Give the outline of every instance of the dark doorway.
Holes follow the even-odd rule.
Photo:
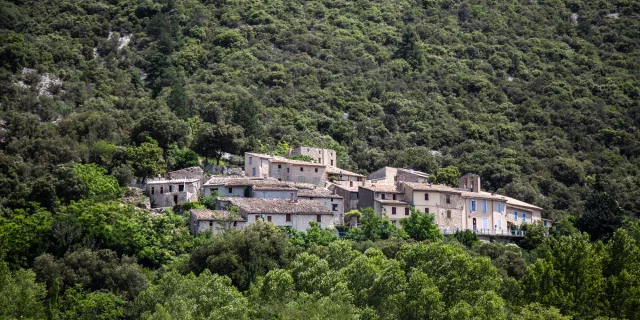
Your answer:
[[[177,205],[178,203],[178,196],[176,195],[173,196],[174,200],[174,205]]]
[[[476,227],[477,223],[476,218],[473,218],[472,220],[473,228],[474,232],[476,229]]]

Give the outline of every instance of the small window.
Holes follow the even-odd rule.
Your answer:
[[[331,161],[331,166],[335,165],[334,164],[334,161],[332,159]]]
[[[286,222],[290,222],[291,220],[291,214],[286,214]]]
[[[183,192],[184,190],[184,185],[179,185],[179,192]]]
[[[251,166],[252,162],[252,157],[249,157],[249,163]]]
[[[481,205],[482,203],[482,212],[485,213],[487,212],[487,204],[486,200],[482,200]]]
[[[500,229],[502,229],[502,219],[498,219],[498,223],[497,227]]]
[[[332,204],[332,211],[335,211],[333,212],[337,211],[338,205],[339,204]]]
[[[173,185],[169,185],[169,192],[173,192]]]
[[[272,221],[272,217],[271,216],[267,216],[267,221],[270,222]]]
[[[233,188],[228,188],[228,193],[230,193],[231,194],[233,190]]]
[[[525,222],[526,222],[526,215],[524,212],[522,215],[522,221]]]
[[[164,187],[161,186],[160,188],[160,192],[161,194],[164,193]]]
[[[546,228],[547,224],[547,221],[543,221],[543,224]]]
[[[318,163],[321,163],[322,162],[320,157],[319,159],[318,157]]]
[[[257,221],[261,218],[260,215],[256,215],[255,218],[256,222]]]
[[[322,222],[321,217],[321,215],[317,215],[317,217],[316,221],[319,223],[321,223]]]
[[[514,211],[514,220],[518,221],[516,220],[518,220],[518,215],[517,211]]]
[[[278,168],[279,169],[281,169],[281,165],[279,163]]]
[[[425,213],[429,213],[429,208],[426,208],[424,209]]]
[[[450,219],[451,217],[451,210],[447,210],[447,218]]]
[[[450,195],[446,195],[446,203],[449,204],[451,203]]]
[[[392,207],[392,214],[395,215],[396,213],[396,207]]]
[[[427,201],[429,200],[429,195],[430,194],[426,193],[424,195],[424,200]]]
[[[350,187],[353,187],[353,181],[350,181]]]
[[[393,194],[392,196],[393,200],[396,200],[396,194]]]
[[[287,168],[287,173],[291,172],[290,171],[290,168]]]
[[[470,210],[473,212],[477,211],[476,210],[476,201],[474,200],[470,200]]]
[[[155,193],[155,188],[153,187],[151,187],[151,194],[154,195]]]
[[[318,168],[315,168],[315,172],[318,172]]]
[[[385,196],[387,196],[383,193],[382,195],[381,193],[381,199],[384,200],[385,200]]]
[[[256,168],[252,168],[252,176],[255,176],[256,174]]]
[[[300,169],[301,173],[303,171],[303,167],[301,167]]]
[[[406,216],[410,215],[410,211],[408,207],[406,207],[405,210],[405,214]]]
[[[237,227],[237,221],[235,221],[234,220],[233,227]]]

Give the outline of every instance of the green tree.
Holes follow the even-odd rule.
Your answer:
[[[115,177],[108,175],[106,170],[98,167],[94,164],[79,164],[74,167],[75,172],[87,187],[87,199],[98,201],[104,201],[115,200],[123,196],[124,193]]]
[[[35,275],[32,271],[20,269],[12,272],[3,261],[0,261],[0,296],[3,296],[0,300],[0,318],[7,319],[17,319],[21,318],[36,319],[40,319],[45,318],[45,309],[42,303],[46,293],[45,286],[35,281]]]
[[[524,224],[520,227],[526,232],[524,238],[518,243],[521,248],[528,250],[532,250],[536,248],[541,245],[545,237],[549,233],[549,228],[545,227],[542,221],[538,221],[531,224]]]
[[[439,169],[435,175],[429,175],[429,183],[435,183],[447,185],[453,187],[458,187],[458,180],[460,173],[457,167],[453,166],[447,166],[449,167]]]
[[[454,233],[452,237],[462,244],[470,248],[475,244],[479,242],[479,240],[477,234],[470,230],[465,230],[461,231],[459,230]]]
[[[205,123],[200,128],[194,141],[193,148],[196,152],[205,157],[205,163],[208,163],[209,158],[212,158],[216,160],[216,164],[218,164],[224,152],[232,153],[236,153],[240,150],[241,144],[240,140],[243,136],[243,129],[236,126],[220,124],[221,125],[215,125]]]
[[[152,141],[143,143],[137,147],[130,147],[126,149],[126,157],[128,164],[129,162],[134,171],[135,176],[140,177],[150,177],[160,175],[166,173],[166,164],[163,157],[163,151],[154,140],[150,140]]]
[[[595,192],[590,195],[585,204],[584,211],[577,221],[576,226],[580,231],[589,233],[593,240],[606,240],[610,238],[616,230],[622,226],[624,214],[624,210],[620,207],[614,197],[606,193],[599,193]]]
[[[125,302],[119,297],[110,292],[97,292],[87,293],[83,291],[80,285],[67,290],[62,298],[57,310],[53,312],[56,318],[65,319],[75,319],[86,320],[97,319],[101,320],[114,319],[123,319]]]
[[[432,214],[424,213],[411,206],[409,208],[411,215],[407,218],[400,219],[400,224],[402,225],[403,231],[407,233],[410,237],[417,241],[437,241],[442,240],[443,236],[434,221],[435,219]]]
[[[409,26],[404,29],[402,34],[402,38],[398,46],[398,50],[395,54],[399,57],[402,58],[408,62],[414,70],[421,71],[425,62],[425,58],[422,47],[420,38],[413,26]]]

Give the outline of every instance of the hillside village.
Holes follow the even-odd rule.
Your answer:
[[[433,214],[437,225],[444,235],[468,229],[484,239],[518,237],[523,237],[522,224],[540,221],[547,227],[551,227],[551,220],[542,218],[540,207],[506,196],[482,191],[480,177],[470,172],[461,176],[457,187],[430,183],[428,173],[403,168],[383,167],[367,176],[338,168],[335,150],[302,146],[289,151],[287,157],[249,152],[244,155],[244,171],[239,174],[216,175],[206,179],[202,168],[194,167],[170,172],[166,178],[148,181],[145,186],[146,193],[151,201],[151,206],[156,208],[171,207],[198,200],[202,196],[217,196],[216,209],[190,209],[190,230],[194,234],[205,232],[220,233],[230,228],[243,229],[249,224],[258,220],[269,221],[280,227],[290,227],[297,231],[305,231],[313,221],[323,229],[343,226],[358,227],[357,219],[345,218],[345,212],[371,208],[375,214],[400,227],[399,220],[410,215],[410,207],[425,213]],[[296,160],[302,156],[313,161]]]

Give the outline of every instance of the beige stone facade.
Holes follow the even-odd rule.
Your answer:
[[[322,164],[330,166],[337,166],[337,161],[336,154],[335,150],[322,148],[317,148],[301,146],[293,149],[289,152],[289,156],[305,155],[313,158],[316,163]]]

